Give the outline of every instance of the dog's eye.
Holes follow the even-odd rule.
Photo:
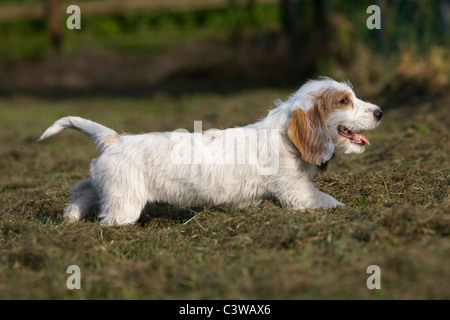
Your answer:
[[[343,99],[338,102],[341,104],[348,104],[349,102],[350,101],[346,98]]]

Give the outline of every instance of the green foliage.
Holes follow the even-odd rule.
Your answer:
[[[279,30],[279,6],[267,5],[257,5],[247,8],[242,8],[230,6],[224,9],[196,11],[129,13],[119,16],[82,16],[82,30],[66,30],[64,18],[62,24],[64,48],[68,53],[92,46],[103,46],[126,53],[160,50],[175,43],[187,41],[191,38],[206,35],[217,37],[228,36],[236,32],[249,28],[257,32],[261,32],[273,29]],[[33,22],[19,22],[0,23],[0,56],[12,59],[33,58],[39,57],[50,49],[45,21]]]

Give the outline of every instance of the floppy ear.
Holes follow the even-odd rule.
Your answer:
[[[299,151],[303,159],[307,162],[322,166],[330,159],[334,151],[334,145],[332,142],[317,103],[306,112],[302,109],[297,109],[293,110],[289,125],[288,133],[288,137]]]

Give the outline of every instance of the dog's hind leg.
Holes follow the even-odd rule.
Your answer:
[[[146,203],[145,199],[135,196],[135,194],[125,194],[121,196],[111,197],[105,196],[101,197],[100,212],[99,216],[101,224],[108,225],[121,225],[132,224],[136,222],[139,218],[143,209],[144,209]]]
[[[79,221],[85,218],[91,209],[96,205],[98,201],[98,197],[96,191],[92,185],[90,179],[86,179],[82,180],[79,180],[71,191],[72,196],[68,204],[64,210],[64,216],[68,221],[73,222]]]

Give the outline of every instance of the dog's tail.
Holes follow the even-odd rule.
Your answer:
[[[115,131],[104,126],[89,120],[84,119],[79,117],[68,116],[58,120],[44,132],[38,140],[41,141],[49,137],[58,133],[63,130],[68,128],[75,129],[92,138],[97,146],[97,148],[101,151],[110,146],[116,142],[119,141],[120,137]]]

